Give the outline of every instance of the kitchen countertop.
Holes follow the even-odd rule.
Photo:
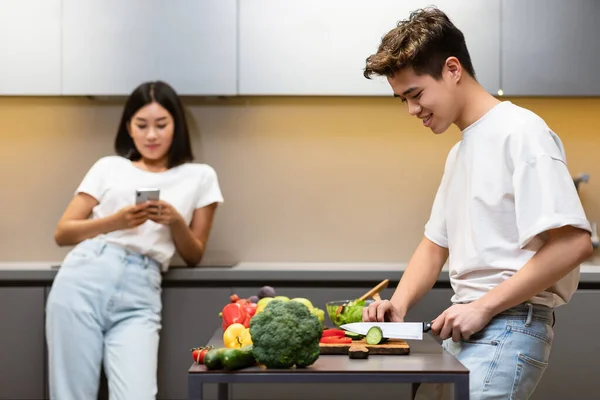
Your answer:
[[[387,279],[397,283],[407,263],[380,263],[376,262],[346,263],[312,262],[308,263],[298,262],[241,262],[231,266],[204,266],[193,268],[174,266],[164,275],[163,282],[170,286],[203,286],[262,285],[268,282],[275,282],[279,285],[297,286],[304,284],[322,286],[361,286]],[[57,272],[59,262],[0,262],[0,285],[49,285]],[[583,263],[581,267],[580,284],[600,284],[600,259],[595,258]],[[448,286],[449,276],[446,265],[438,278],[437,284]]]

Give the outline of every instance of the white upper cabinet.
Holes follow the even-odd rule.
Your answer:
[[[60,57],[61,39],[61,0],[0,0],[0,95],[60,95],[61,77],[61,61]]]
[[[142,82],[150,80],[163,80],[172,85],[180,95],[235,95],[237,75],[236,40],[237,36],[237,0],[179,0],[175,2],[159,0],[63,0],[62,95],[127,95]]]
[[[396,25],[397,21],[408,18],[410,11],[430,5],[431,1],[415,0],[408,1],[390,0],[262,0],[239,0],[239,95],[392,95],[391,89],[384,78],[368,80],[362,76],[366,58],[376,51],[382,37]],[[434,4],[448,14],[451,19],[464,34],[479,82],[492,94],[499,90],[500,62],[500,0],[483,0],[471,1],[439,0]]]

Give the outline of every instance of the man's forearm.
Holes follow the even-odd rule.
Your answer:
[[[424,237],[411,258],[396,290],[390,300],[395,308],[399,310],[400,314],[404,317],[410,308],[426,295],[426,293],[433,287],[448,256],[448,249],[440,247]]]
[[[486,309],[491,315],[495,315],[507,309],[522,303],[528,300],[554,284],[585,260],[591,256],[593,251],[589,233],[572,227],[566,227],[549,232],[550,237],[548,241],[530,260],[525,266],[511,277],[480,298],[476,302]]]

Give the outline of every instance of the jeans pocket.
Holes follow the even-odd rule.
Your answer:
[[[546,344],[551,345],[553,341],[554,333],[553,328],[547,324],[539,322],[527,328],[519,326],[513,326],[512,329],[513,332],[519,334],[527,335],[535,338],[546,343]]]
[[[92,251],[87,249],[83,249],[75,247],[68,253],[61,264],[61,267],[70,266],[77,266],[83,262],[87,261],[93,258],[97,255]]]
[[[162,292],[162,276],[160,272],[161,271],[150,270],[149,268],[147,275],[148,281],[150,288],[158,292]]]
[[[522,353],[519,353],[515,373],[512,391],[510,400],[525,400],[529,398],[534,391],[549,363],[547,363],[528,356]]]
[[[497,346],[500,342],[501,337],[493,337],[498,335],[489,335],[485,327],[484,329],[474,334],[468,339],[463,339],[461,342],[471,344],[480,344],[493,346]]]

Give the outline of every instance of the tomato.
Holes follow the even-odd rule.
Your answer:
[[[352,343],[352,339],[348,337],[329,336],[327,337],[323,337],[320,339],[320,343],[327,344],[350,344]]]
[[[330,328],[328,329],[323,330],[322,337],[344,337],[345,335],[345,331],[340,329]]]
[[[212,347],[208,346],[210,347],[205,347],[195,348],[191,349],[192,353],[192,357],[195,363],[199,364],[203,364],[205,355]]]

